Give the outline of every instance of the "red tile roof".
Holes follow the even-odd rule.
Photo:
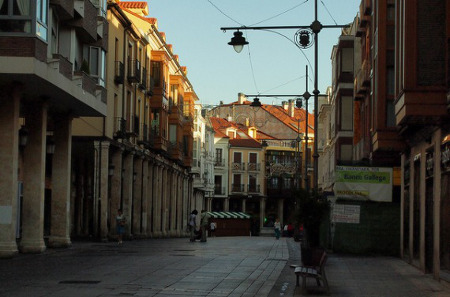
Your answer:
[[[232,147],[245,147],[256,148],[260,148],[263,146],[259,142],[251,138],[249,139],[230,139],[230,141],[229,141]]]
[[[147,2],[143,1],[132,1],[122,2],[122,1],[118,3],[122,8],[135,9],[143,9],[147,8]]]

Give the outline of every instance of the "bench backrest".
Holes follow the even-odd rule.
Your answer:
[[[324,269],[327,259],[327,254],[324,250],[323,252],[320,260],[319,269],[321,273],[325,270]]]

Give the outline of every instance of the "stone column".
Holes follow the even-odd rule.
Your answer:
[[[244,198],[242,200],[242,212],[244,212],[245,214],[246,210],[246,204],[247,200],[248,199]]]
[[[224,211],[227,212],[229,211],[229,207],[230,199],[231,198],[227,197],[223,200],[225,200],[224,203]]]
[[[169,183],[168,174],[168,170],[164,165],[162,173],[162,188],[161,215],[161,228],[163,238],[168,236],[168,188],[170,184]]]
[[[129,152],[124,156],[123,163],[123,167],[122,174],[123,172],[122,183],[122,210],[127,222],[125,226],[125,237],[129,237],[132,236],[132,213],[133,181],[133,165],[134,153]]]
[[[260,231],[261,229],[264,225],[264,220],[266,209],[266,199],[268,198],[261,198],[260,203],[260,220],[259,224],[260,230],[257,231]]]
[[[54,129],[55,149],[52,166],[52,184],[51,207],[50,235],[48,243],[50,247],[67,247],[71,245],[70,232],[70,203],[71,173],[72,125],[72,117],[68,117],[55,121]]]
[[[147,202],[148,208],[147,213],[147,235],[151,237],[153,237],[153,228],[154,208],[154,195],[153,197],[155,185],[154,182],[156,174],[155,173],[155,167],[153,162],[149,160],[148,169],[148,175]]]
[[[115,218],[117,214],[117,210],[122,208],[122,176],[123,166],[122,162],[123,154],[123,149],[118,149],[112,153],[112,167],[114,167],[112,176],[110,177],[111,181],[111,185],[110,189],[111,189],[109,205],[109,218],[110,234],[116,234],[116,223]]]
[[[19,248],[23,253],[38,253],[44,251],[46,248],[43,237],[44,225],[44,204],[45,182],[45,168],[46,146],[47,118],[48,107],[46,103],[37,103],[26,117],[26,125],[30,127],[27,145],[24,150],[24,179],[22,225],[22,237]]]
[[[133,200],[132,204],[133,208],[132,212],[133,212],[132,218],[133,234],[139,237],[141,236],[141,229],[142,195],[142,185],[143,183],[142,178],[143,178],[142,174],[143,170],[142,171],[143,157],[138,157],[134,159],[134,166],[133,177],[134,181],[133,190]]]
[[[170,227],[170,236],[174,237],[177,236],[177,203],[177,172],[173,170],[169,171],[170,176],[169,199],[170,203],[169,207],[170,219],[169,217]]]
[[[278,202],[278,218],[279,218],[282,225],[283,227],[287,222],[284,221],[284,199],[279,199]]]
[[[182,190],[182,174],[179,172],[177,175],[177,227],[177,235],[178,237],[182,236],[186,228],[187,222],[185,225],[184,218],[185,214],[184,209]]]
[[[153,182],[154,187],[153,190],[153,235],[156,237],[162,237],[161,228],[161,181],[162,167],[160,164],[156,164],[155,166]]]
[[[143,158],[142,169],[142,218],[141,220],[142,224],[141,229],[142,227],[141,236],[144,237],[148,237],[148,230],[147,226],[149,213],[148,207],[149,209],[149,163],[147,158],[145,158],[144,160]]]
[[[100,159],[100,166],[99,187],[98,206],[99,210],[98,212],[100,217],[98,222],[99,226],[99,236],[101,241],[106,242],[108,235],[108,224],[109,200],[110,191],[109,186],[109,157],[110,141],[104,141],[99,143]]]
[[[188,220],[189,215],[192,210],[190,209],[189,202],[189,198],[188,194],[186,190],[186,178],[183,174],[180,177],[180,190],[181,188],[180,198],[182,201],[182,227],[187,226]]]
[[[10,257],[18,252],[16,241],[16,234],[17,222],[20,215],[17,208],[18,192],[18,170],[19,114],[20,98],[18,94],[12,97],[0,95],[0,134],[5,141],[0,141],[0,169],[1,167],[0,179],[0,258]]]

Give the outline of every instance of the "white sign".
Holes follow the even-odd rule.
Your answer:
[[[367,167],[336,166],[335,176],[334,193],[338,198],[344,198],[356,200],[367,200],[387,202],[392,202],[392,184],[393,168]]]
[[[332,216],[331,217],[331,221],[335,223],[352,223],[359,224],[360,220],[360,206],[358,205],[351,205],[335,204],[333,208]]]

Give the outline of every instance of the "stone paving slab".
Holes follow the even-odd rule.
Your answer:
[[[20,254],[10,259],[0,259],[0,297],[96,297],[135,296],[178,297],[182,296],[229,297],[252,297],[304,296],[306,294],[295,286],[295,276],[290,264],[300,264],[300,243],[290,238],[275,239],[270,237],[217,237],[208,239],[207,243],[191,243],[186,238],[168,239],[155,239],[127,241],[119,247],[116,243],[74,242],[72,247],[67,249],[50,249],[42,254]],[[338,255],[330,253],[326,268],[327,276],[330,286],[330,297],[450,297],[450,285],[438,282],[429,275],[425,275],[412,266],[399,259],[390,257],[359,257]],[[326,296],[324,289],[316,286],[315,280],[308,279],[308,297]]]
[[[20,254],[13,258],[0,260],[0,296],[17,297],[25,296],[38,297],[42,296],[63,297],[149,296],[260,296],[267,296],[288,260],[287,241],[260,237],[216,237],[209,239],[207,243],[191,243],[185,238],[126,241],[122,246],[116,243],[74,242],[72,247],[67,249],[49,249],[42,254]]]

